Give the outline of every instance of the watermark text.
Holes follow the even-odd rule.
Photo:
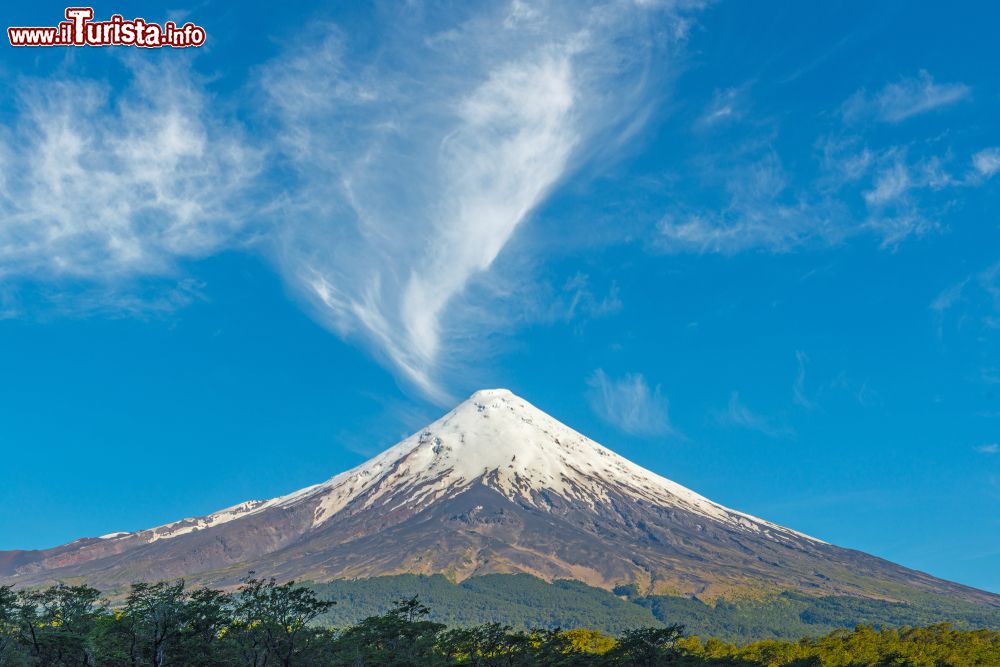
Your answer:
[[[101,46],[131,46],[143,48],[175,48],[198,47],[204,44],[207,36],[204,28],[189,22],[179,26],[173,21],[167,21],[162,25],[147,21],[143,18],[125,19],[122,15],[114,14],[106,21],[94,21],[94,10],[90,7],[68,7],[65,11],[65,20],[52,27],[7,27],[10,46],[19,47]]]

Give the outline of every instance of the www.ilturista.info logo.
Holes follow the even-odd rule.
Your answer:
[[[142,18],[127,20],[118,14],[112,15],[109,21],[93,21],[94,11],[89,7],[70,7],[65,10],[66,21],[61,21],[56,27],[8,27],[7,32],[12,47],[99,46],[132,46],[146,48],[172,47],[176,48],[195,47],[203,45],[206,39],[206,30],[190,22],[178,27],[174,21],[167,21],[163,25],[147,22]]]

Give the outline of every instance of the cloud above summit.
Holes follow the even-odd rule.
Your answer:
[[[313,48],[290,54],[267,67],[262,80],[283,139],[278,148],[294,172],[293,198],[279,204],[278,217],[289,222],[281,230],[279,264],[317,319],[341,335],[364,340],[393,367],[431,397],[447,400],[439,378],[450,371],[448,359],[481,334],[476,304],[462,303],[465,287],[488,271],[515,233],[558,184],[591,154],[615,144],[629,131],[646,96],[649,58],[682,31],[682,20],[670,11],[620,3],[598,4],[564,11],[545,5],[516,4],[463,19],[446,29],[429,31],[420,18],[401,14],[393,42],[384,45],[374,63],[351,54],[347,37],[332,27],[317,32]]]

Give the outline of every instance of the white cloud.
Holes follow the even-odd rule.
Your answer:
[[[1000,444],[996,443],[989,443],[976,447],[977,452],[989,455],[995,455],[1000,453]]]
[[[629,434],[650,436],[657,435],[679,435],[670,422],[668,408],[668,400],[662,395],[659,385],[651,390],[642,374],[628,374],[618,379],[612,379],[602,370],[598,368],[588,380],[587,399],[594,412],[603,420]]]
[[[818,169],[810,176],[809,166],[798,162],[795,169],[784,169],[776,129],[770,136],[752,137],[692,161],[695,184],[683,174],[671,174],[674,191],[671,203],[657,222],[652,246],[660,251],[729,254],[749,251],[788,252],[804,246],[833,245],[864,234],[877,237],[882,248],[894,251],[906,240],[936,232],[946,227],[939,217],[954,207],[957,190],[981,184],[1000,168],[1000,148],[985,148],[970,156],[971,166],[956,167],[951,149],[941,150],[940,137],[879,148],[870,145],[871,137],[839,127],[815,142]],[[961,84],[936,84],[924,71],[916,78],[893,84],[874,96],[856,95],[843,107],[847,117],[882,114],[885,119],[900,120],[903,112],[894,108],[897,103],[916,113],[964,99],[970,90]],[[728,117],[739,97],[736,89],[720,91],[695,127]],[[721,192],[711,206],[702,203],[712,188]]]
[[[822,152],[821,166],[824,173],[822,180],[824,185],[836,188],[859,181],[868,174],[876,159],[876,155],[868,146],[864,145],[859,137],[837,138],[827,137],[820,141]]]
[[[930,193],[963,186],[967,183],[953,177],[944,167],[941,159],[935,156],[909,162],[903,149],[891,148],[878,155],[872,186],[862,193],[869,214],[862,227],[882,236],[881,247],[894,249],[908,237],[919,237],[939,229],[942,225],[929,214],[924,198]]]
[[[9,128],[2,145],[3,179],[0,191],[0,277],[55,281],[80,278],[104,285],[139,276],[170,274],[179,259],[206,256],[228,245],[246,224],[246,209],[238,205],[257,169],[257,153],[247,149],[240,134],[214,120],[206,93],[182,66],[157,67],[136,62],[132,67],[132,84],[117,96],[92,81],[51,81],[27,83],[20,92],[17,121]]]
[[[877,236],[882,248],[895,249],[907,238],[923,236],[941,228],[928,201],[929,194],[965,186],[967,179],[956,179],[947,170],[943,161],[935,156],[909,160],[905,149],[895,146],[878,152],[860,144],[857,138],[842,140],[827,139],[820,142],[819,176],[803,185],[790,180],[778,156],[767,146],[762,157],[742,153],[737,147],[731,155],[710,160],[701,178],[724,184],[724,206],[688,208],[681,204],[673,205],[657,224],[654,246],[662,251],[731,254],[753,250],[787,253],[801,246],[837,244],[847,238],[866,233]],[[734,166],[720,168],[716,164],[727,159],[735,160]],[[851,206],[850,201],[859,201],[863,206]]]
[[[721,424],[759,432],[770,437],[784,437],[793,435],[794,431],[790,427],[774,423],[771,419],[754,412],[742,402],[738,392],[733,392],[726,410],[717,414],[717,419]]]
[[[671,214],[664,217],[658,224],[659,237],[656,244],[666,252],[689,252],[731,254],[757,248],[764,248],[779,252],[788,250],[802,242],[806,234],[802,212],[794,208],[776,206],[764,208],[739,210],[731,220],[724,215],[702,211],[679,216]]]
[[[877,233],[882,239],[880,247],[895,250],[905,239],[912,237],[919,237],[932,232],[940,227],[938,223],[927,218],[914,208],[889,215],[876,215],[869,217],[865,223],[865,227]]]
[[[612,284],[603,296],[596,295],[589,284],[589,275],[578,272],[564,283],[561,296],[548,299],[547,314],[541,319],[550,321],[557,319],[569,322],[580,315],[589,320],[604,317],[619,312],[623,306],[620,296],[620,290],[617,284]]]
[[[863,90],[858,91],[843,105],[842,112],[844,119],[850,122],[866,118],[874,118],[883,122],[898,123],[911,117],[954,104],[971,96],[971,90],[967,85],[960,83],[936,83],[928,72],[921,70],[916,77],[908,77],[887,85],[874,95],[869,95]]]
[[[912,236],[921,236],[937,228],[938,224],[927,218],[910,197],[911,189],[929,186],[928,173],[933,178],[939,178],[934,171],[925,171],[924,177],[919,181],[912,175],[909,168],[902,158],[898,157],[877,171],[871,188],[863,193],[863,198],[869,211],[864,227],[877,233],[882,239],[881,244],[882,248],[895,248],[903,241]]]
[[[795,404],[810,410],[815,408],[815,403],[807,397],[805,388],[806,374],[806,366],[809,360],[807,355],[800,350],[795,353],[797,368],[795,380],[793,386],[793,400]]]
[[[940,315],[952,308],[962,297],[965,286],[969,283],[969,277],[962,281],[951,286],[943,290],[931,303],[930,308]]]
[[[808,201],[789,191],[785,174],[779,159],[772,153],[760,159],[726,170],[720,175],[728,195],[727,205],[718,209],[702,209],[688,210],[678,205],[658,222],[655,246],[663,251],[672,253],[687,252],[731,254],[756,249],[784,252],[815,239],[833,242],[841,237],[843,213],[834,201]]]
[[[951,325],[950,333],[970,337],[966,342],[980,344],[993,339],[996,330],[1000,328],[1000,260],[981,270],[972,273],[959,282],[942,290],[930,305],[939,337],[943,337],[946,323]],[[987,365],[980,370],[982,380],[991,384],[996,377],[996,369]]]
[[[540,9],[531,2],[524,0],[511,0],[508,12],[504,21],[504,27],[509,28],[514,28],[526,26],[535,27],[542,17]]]
[[[297,175],[289,196],[274,213],[295,222],[282,228],[278,263],[320,321],[338,333],[367,341],[405,378],[439,401],[447,401],[440,377],[453,369],[463,347],[483,335],[469,331],[476,312],[462,301],[474,281],[489,292],[486,274],[518,229],[558,183],[587,155],[615,143],[635,118],[647,82],[646,62],[662,35],[643,32],[649,10],[614,3],[565,12],[520,2],[501,12],[476,17],[427,39],[425,30],[403,25],[375,62],[358,62],[345,52],[341,35],[327,28],[305,52],[301,47],[267,68],[262,80],[283,132],[283,158]],[[525,25],[545,24],[545,30],[521,29]],[[660,15],[668,24],[678,19]]]
[[[912,185],[908,169],[903,162],[898,161],[890,166],[881,170],[875,177],[874,187],[864,193],[864,198],[869,207],[883,206],[897,201],[904,197]]]
[[[982,177],[988,178],[1000,171],[1000,147],[991,147],[975,153],[972,157],[973,166],[977,173]]]
[[[746,96],[748,85],[745,85],[721,90],[716,90],[710,103],[695,123],[695,128],[702,129],[708,128],[739,120],[746,112],[747,103]]]

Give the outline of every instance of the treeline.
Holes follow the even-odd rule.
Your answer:
[[[500,621],[517,629],[587,627],[613,636],[633,627],[658,627],[663,625],[649,609],[617,596],[611,592],[571,580],[544,581],[528,574],[494,574],[482,575],[455,582],[440,574],[428,575],[401,574],[388,576],[310,584],[321,598],[336,600],[337,604],[319,620],[326,624],[341,627],[355,624],[365,618],[386,611],[386,601],[417,596],[432,611],[428,619],[452,626],[470,626]],[[687,621],[671,616],[677,622],[687,625]]]
[[[320,597],[339,602],[318,620],[341,628],[385,611],[385,601],[416,596],[432,610],[429,619],[451,626],[468,626],[500,621],[517,629],[568,627],[588,627],[614,636],[629,628],[683,624],[688,633],[742,644],[763,639],[793,639],[823,636],[837,629],[866,625],[890,627],[927,626],[946,621],[961,629],[1000,628],[1000,609],[903,589],[892,592],[899,602],[870,598],[808,595],[792,591],[763,596],[702,601],[693,597],[667,596],[643,596],[635,586],[620,586],[613,592],[570,580],[544,581],[528,574],[493,574],[476,576],[455,583],[442,575],[404,574],[352,580],[340,580],[312,585]]]
[[[297,665],[315,667],[402,667],[467,665],[481,667],[549,666],[556,667],[618,667],[672,665],[735,667],[771,666],[806,667],[812,666],[851,667],[871,666],[962,667],[1000,665],[1000,632],[989,630],[961,631],[944,624],[924,628],[839,630],[821,638],[796,641],[763,641],[743,646],[685,635],[680,625],[628,629],[614,637],[589,629],[555,629],[515,630],[498,623],[452,628],[428,619],[429,611],[416,597],[400,601],[386,613],[373,615],[344,628],[332,628],[316,622],[335,605],[307,587],[250,577],[233,593],[204,588],[186,589],[183,582],[135,584],[121,603],[112,606],[92,587],[60,585],[41,590],[21,590],[0,586],[0,666],[91,667],[264,667]]]

